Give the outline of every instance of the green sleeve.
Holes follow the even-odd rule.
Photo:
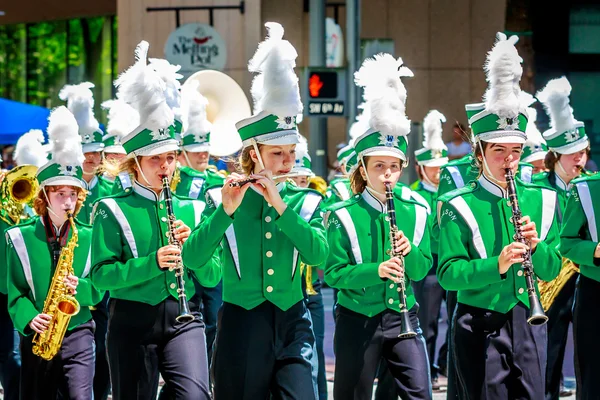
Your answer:
[[[575,187],[568,201],[564,212],[562,229],[560,235],[560,250],[563,256],[571,260],[576,264],[589,266],[598,265],[599,260],[594,257],[594,253],[599,243],[586,238],[590,236],[585,232],[589,229],[586,216]]]
[[[34,317],[35,318],[40,313],[28,296],[31,290],[26,280],[20,260],[9,238],[7,237],[6,263],[8,271],[7,290],[8,288],[8,311],[15,327],[23,335],[31,334],[32,332],[28,325]]]
[[[79,303],[81,307],[94,306],[99,303],[102,299],[104,295],[104,291],[100,291],[94,286],[89,278],[79,278],[79,282],[77,287],[77,291],[76,298]]]
[[[540,278],[545,281],[551,281],[559,274],[562,263],[562,259],[558,250],[559,244],[559,232],[557,219],[555,217],[545,239],[537,245],[535,250],[532,254],[531,260],[532,262],[534,273]]]
[[[0,293],[7,294],[7,285],[8,269],[6,263],[0,263]],[[0,254],[2,259],[6,259],[6,253],[7,249],[6,244],[6,240],[0,240]],[[4,232],[7,229],[11,227],[0,219],[0,234]]]
[[[295,212],[291,207],[287,207],[285,211],[276,220],[276,224],[293,244],[300,254],[301,261],[308,265],[314,266],[322,264],[326,261],[329,250],[320,212],[317,210],[309,222],[306,221]]]
[[[126,288],[146,281],[158,276],[163,272],[158,265],[155,251],[148,255],[123,261],[124,248],[126,241],[122,236],[122,231],[112,212],[101,202],[97,204],[94,220],[92,238],[92,266],[90,274],[90,278],[94,286],[101,290],[113,290]]]
[[[197,269],[203,266],[213,259],[226,231],[234,220],[225,212],[222,205],[215,208],[215,204],[211,201],[208,201],[203,214],[202,221],[192,232],[183,246],[182,255],[183,263],[191,269]]]
[[[222,277],[221,260],[219,256],[222,250],[219,245],[213,253],[210,259],[203,265],[198,264],[188,267],[192,270],[198,281],[203,287],[211,288],[216,286],[220,281]],[[184,261],[184,265],[188,266],[189,264]]]
[[[411,251],[404,257],[405,273],[408,278],[413,281],[420,281],[427,275],[433,264],[433,260],[430,249],[430,240],[428,232],[426,230],[421,241],[418,246],[411,242]]]
[[[378,270],[380,263],[367,263],[355,264],[350,255],[352,251],[351,245],[345,230],[335,214],[335,212],[332,212],[328,218],[328,226],[327,235],[329,243],[329,255],[325,266],[324,277],[325,282],[330,286],[339,289],[360,289],[377,285],[381,285],[383,281],[379,276]]]
[[[440,181],[437,194],[440,196],[453,190],[457,188],[454,181],[450,173],[446,168],[443,168],[442,173],[441,171]]]
[[[439,256],[437,272],[437,276],[441,286],[445,289],[454,291],[483,288],[488,285],[501,282],[502,278],[498,269],[498,255],[484,259],[473,259],[468,250],[471,237],[471,231],[465,224],[457,211],[449,203],[442,203],[438,251]]]

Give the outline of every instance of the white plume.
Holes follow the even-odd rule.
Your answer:
[[[73,114],[77,122],[79,129],[80,135],[90,135],[100,130],[99,124],[94,115],[93,106],[94,108],[94,100],[93,93],[91,89],[94,88],[94,84],[90,82],[84,82],[77,85],[66,85],[59,91],[59,98],[67,103],[68,110]]]
[[[447,150],[447,148],[443,141],[443,131],[442,124],[446,122],[445,116],[437,110],[430,110],[423,120],[424,137],[423,146],[428,149],[433,150]]]
[[[379,53],[373,58],[366,59],[359,70],[354,74],[356,85],[364,87],[364,94],[369,112],[369,126],[387,135],[405,136],[410,133],[411,124],[405,114],[406,90],[400,78],[413,76],[412,71],[404,66],[401,58],[395,59],[389,54]]]
[[[532,107],[527,107],[528,123],[527,122],[526,135],[527,137],[525,145],[530,147],[535,146],[546,143],[541,133],[538,129],[536,125],[537,114],[537,110]]]
[[[82,150],[81,137],[78,133],[78,126],[74,116],[66,107],[62,106],[53,109],[49,117],[48,135],[51,146],[52,160],[61,165],[82,165],[85,158]]]
[[[268,21],[265,25],[267,29],[267,38],[259,44],[257,49],[248,66],[249,71],[257,74],[252,82],[251,93],[253,98],[255,114],[264,111],[279,117],[293,116],[302,113],[303,107],[300,97],[298,79],[294,71],[296,64],[297,53],[295,49],[287,40],[283,40],[284,28],[278,23]]]
[[[164,59],[150,58],[149,60],[150,66],[154,68],[157,73],[161,76],[166,85],[165,95],[167,103],[174,113],[176,117],[181,118],[181,94],[180,90],[182,85],[179,80],[183,78],[183,76],[177,72],[181,69],[181,65],[175,65]]]
[[[366,107],[366,103],[362,103],[358,108],[362,108],[363,110],[361,114],[357,115],[354,124],[353,122],[349,129],[349,134],[350,138],[349,142],[352,146],[356,139],[369,130],[370,126],[369,124],[370,118],[370,112],[369,107]]]
[[[203,136],[210,132],[212,124],[207,120],[206,108],[208,104],[208,100],[199,92],[199,81],[191,81],[190,84],[185,85],[182,89],[182,105],[181,103],[183,129],[182,136],[193,135],[198,135]]]
[[[122,100],[117,98],[118,99],[104,101],[100,106],[104,109],[108,111],[108,121],[106,129],[107,133],[106,137],[116,137],[121,139],[133,131],[140,124],[138,112]]]
[[[565,132],[574,128],[576,121],[573,114],[573,110],[570,106],[570,101],[569,97],[571,92],[571,85],[565,76],[561,78],[550,80],[544,88],[535,95],[543,105],[550,119],[550,125],[556,132]]]
[[[308,157],[309,160],[310,158],[308,150],[308,144],[307,140],[304,136],[299,134],[298,136],[299,140],[299,143],[297,143],[295,148],[296,160],[302,160],[304,156],[305,157]]]
[[[154,67],[147,65],[147,56],[149,44],[145,41],[141,41],[137,46],[135,52],[136,62],[131,67],[121,74],[115,82],[118,92],[117,96],[130,105],[139,113],[140,123],[149,129],[153,129],[164,128],[173,124],[174,118],[174,114],[172,110],[166,102],[166,84]]]
[[[523,70],[521,65],[522,59],[519,55],[515,46],[518,40],[518,36],[512,36],[509,38],[504,34],[499,32],[497,35],[497,40],[492,50],[488,53],[484,70],[487,76],[488,88],[484,96],[484,100],[486,104],[486,110],[501,117],[512,118],[517,116],[520,110],[524,108],[520,102],[520,89],[519,84]]]
[[[14,156],[17,166],[26,165],[32,165],[40,167],[47,162],[47,153],[42,144],[45,140],[43,132],[37,129],[32,129],[20,137],[17,142],[14,153]]]

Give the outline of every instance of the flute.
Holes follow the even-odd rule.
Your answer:
[[[256,182],[259,178],[245,178],[247,179],[237,180],[239,181],[230,182],[229,185],[231,187],[242,187],[248,183],[252,183]],[[294,174],[284,174],[286,175],[281,175],[272,177],[273,180],[295,176]]]

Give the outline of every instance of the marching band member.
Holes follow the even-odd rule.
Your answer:
[[[428,224],[428,233],[437,218],[436,207],[437,189],[440,182],[440,169],[448,163],[447,148],[442,139],[442,125],[446,120],[443,114],[436,110],[431,110],[426,116],[423,122],[424,136],[423,148],[415,152],[420,180],[415,191],[427,200],[427,204],[431,211]],[[413,283],[416,299],[419,305],[418,317],[423,331],[427,349],[432,380],[432,386],[434,390],[439,389],[438,380],[438,369],[435,365],[436,344],[438,331],[438,323],[442,301],[445,296],[445,292],[438,282],[436,274],[438,255],[436,235],[431,235],[430,243],[433,265],[424,279]]]
[[[8,310],[7,281],[8,272],[6,262],[1,262],[0,267],[0,382],[4,391],[4,398],[8,400],[19,399],[19,380],[21,361],[19,350],[19,336],[10,317]],[[19,138],[15,147],[14,156],[17,166],[27,166],[36,168],[46,163],[46,153],[42,145],[44,141],[43,131],[34,129],[26,133]],[[3,199],[3,203],[7,205],[0,210],[0,230],[3,232],[10,227],[21,222],[22,216],[11,214],[15,211],[10,209],[11,203],[23,201],[12,197],[14,193],[10,193],[11,198]],[[22,177],[20,170],[12,173],[10,171],[3,176],[1,180],[14,179],[10,176],[17,172],[17,179],[34,180],[34,176]],[[1,240],[0,245],[0,253],[4,257],[6,253],[6,240]],[[33,196],[37,195],[32,184],[30,188]],[[18,193],[19,196],[29,196],[29,193]],[[8,181],[2,183],[8,186]]]
[[[304,280],[303,286],[307,303],[307,307],[311,316],[317,356],[312,358],[316,367],[316,382],[319,400],[326,400],[328,395],[327,388],[325,356],[324,354],[325,320],[323,298],[321,293],[322,283],[318,275],[318,267],[301,264],[303,270]],[[291,178],[299,188],[308,188],[311,181],[315,176],[311,168],[311,159],[309,153],[306,139],[300,134],[299,142],[296,146],[295,153],[295,164],[291,172],[292,176]]]
[[[267,22],[268,36],[249,63],[249,71],[258,73],[251,86],[255,104],[255,115],[236,124],[244,146],[240,160],[241,168],[250,181],[235,174],[229,175],[222,189],[208,189],[206,213],[209,217],[193,232],[183,248],[183,261],[195,265],[205,263],[205,256],[221,246],[223,270],[223,305],[221,309],[213,365],[215,399],[264,399],[271,395],[275,398],[314,399],[318,396],[312,377],[312,363],[314,344],[310,315],[303,300],[300,262],[316,267],[325,261],[328,248],[319,208],[322,197],[320,193],[307,189],[302,189],[284,180],[294,165],[294,149],[299,139],[294,117],[302,111],[297,78],[293,70],[297,53],[291,44],[283,38],[283,27],[277,23]]]
[[[534,107],[528,106],[527,109],[528,121],[526,135],[527,135],[527,139],[523,148],[523,151],[521,159],[523,162],[531,164],[533,167],[532,174],[534,175],[546,171],[545,163],[544,161],[548,152],[548,148],[546,142],[536,125],[537,111]],[[526,94],[526,98],[532,96],[525,92],[521,92]],[[533,98],[532,102],[536,100]]]
[[[6,231],[7,244],[8,288],[8,309],[16,328],[21,334],[21,346],[22,368],[20,394],[22,399],[55,399],[60,391],[63,398],[76,399],[89,399],[93,397],[92,386],[94,371],[94,322],[88,307],[98,303],[102,297],[101,293],[93,287],[88,277],[90,261],[91,228],[75,219],[68,221],[67,212],[77,215],[84,201],[86,183],[82,180],[83,170],[81,164],[84,159],[77,123],[72,114],[64,106],[53,110],[49,118],[48,134],[52,143],[52,160],[38,170],[37,177],[41,187],[33,204],[38,217]],[[64,285],[79,303],[80,311],[72,316],[57,354],[50,361],[33,353],[35,346],[35,334],[41,334],[51,328],[55,337],[57,325],[50,324],[52,317],[46,313],[45,301],[56,302],[58,293],[49,292],[51,282],[64,277],[54,275],[63,246],[74,247],[73,253],[64,255],[74,273],[67,276],[65,271],[64,282],[58,282],[59,287]]]
[[[566,205],[572,186],[571,181],[579,176],[589,157],[590,147],[583,123],[575,120],[572,109],[569,104],[569,98],[571,87],[567,79],[563,77],[549,81],[545,88],[538,92],[536,96],[543,104],[550,119],[551,128],[543,133],[549,149],[545,159],[545,164],[548,171],[535,176],[534,181],[538,184],[554,189],[558,196],[558,206],[556,210],[556,218],[561,226]],[[560,276],[553,282],[544,283],[540,288],[544,307],[547,309],[549,318],[548,331],[548,364],[546,374],[546,399],[557,399],[560,393],[568,394],[562,386],[562,368],[567,341],[569,325],[573,320],[572,312],[576,283],[579,273],[577,266],[565,258]],[[552,292],[555,285],[563,285],[556,296],[547,295]]]
[[[186,240],[192,227],[199,223],[204,203],[191,200],[185,200],[173,195],[169,203],[169,190],[163,188],[163,180],[169,181],[175,169],[178,146],[172,126],[174,121],[173,112],[166,102],[160,77],[146,62],[148,43],[143,40],[136,49],[137,62],[116,81],[121,98],[138,110],[141,124],[121,141],[128,155],[119,168],[133,176],[133,186],[124,190],[121,194],[99,200],[95,205],[92,246],[92,281],[96,287],[110,291],[107,349],[114,399],[156,398],[159,371],[165,380],[173,397],[189,399],[209,399],[208,370],[203,323],[196,305],[185,299],[194,296],[193,273],[204,286],[216,285],[220,278],[219,265],[209,256],[205,264],[196,264],[189,270],[186,262],[181,282],[172,268],[181,265],[180,244]],[[171,203],[174,215],[168,214]]]
[[[452,347],[463,398],[492,399],[523,398],[543,399],[546,340],[546,329],[537,298],[534,276],[548,280],[556,276],[560,266],[557,223],[554,217],[556,195],[554,191],[513,179],[509,172],[516,173],[525,137],[527,119],[524,106],[520,104],[518,83],[522,74],[521,60],[513,44],[519,39],[498,33],[498,40],[487,57],[486,70],[489,86],[485,95],[486,103],[481,111],[471,116],[469,120],[475,139],[475,158],[479,166],[479,178],[463,188],[438,198],[438,217],[440,226],[438,276],[440,283],[445,289],[458,291],[458,305],[454,313]],[[519,264],[531,259],[532,267],[524,272]],[[534,312],[536,325],[529,325],[528,312]],[[512,239],[518,231],[522,238]],[[512,197],[518,194],[518,204]]]
[[[139,125],[139,115],[131,106],[119,98],[105,101],[100,106],[107,111],[107,116],[108,122],[106,128],[107,133],[103,138],[103,142],[104,146],[102,150],[103,158],[104,162],[109,162],[114,164],[118,164],[126,158],[126,152],[121,143],[124,137]],[[106,174],[105,175],[110,181],[116,178]]]
[[[583,400],[600,398],[600,390],[597,383],[597,379],[600,374],[597,356],[600,350],[597,333],[600,328],[600,319],[597,312],[597,306],[600,302],[600,246],[598,237],[600,232],[600,174],[574,179],[569,199],[564,214],[560,247],[563,255],[580,266],[580,273],[575,294],[575,298],[573,316],[575,352],[575,371],[577,382],[577,398]]]
[[[356,195],[349,200],[331,207],[328,217],[328,238],[331,249],[325,271],[325,280],[331,286],[339,289],[335,336],[336,371],[334,385],[334,397],[342,399],[370,399],[380,360],[384,359],[395,382],[398,395],[406,399],[428,399],[432,398],[427,355],[417,316],[418,308],[410,284],[411,280],[422,280],[431,266],[426,208],[414,201],[395,195],[392,191],[401,174],[403,165],[406,161],[407,136],[410,131],[410,122],[403,113],[407,93],[399,77],[412,76],[412,72],[389,54],[381,54],[365,61],[355,76],[357,84],[364,87],[370,116],[370,128],[354,142],[359,164],[351,176],[352,188]],[[391,227],[386,200],[386,182],[398,216],[398,229],[390,244]],[[411,338],[399,338],[400,329],[408,328],[406,321],[410,321],[414,331]],[[399,291],[405,285],[405,305]],[[385,253],[390,247],[392,254],[402,254],[391,257]],[[404,321],[402,315],[409,315]]]
[[[340,170],[340,174],[338,174],[331,180],[326,196],[326,203],[329,205],[349,199],[353,194],[351,189],[348,171],[347,162],[354,149],[352,145],[348,144],[340,149],[337,154],[337,159]]]
[[[94,105],[94,99],[92,89],[95,85],[90,82],[84,82],[77,85],[65,85],[59,93],[59,98],[67,103],[67,107],[74,115],[79,127],[79,133],[82,138],[82,143],[85,160],[83,164],[83,169],[84,173],[83,178],[87,184],[88,193],[86,197],[85,202],[80,213],[80,220],[85,223],[89,223],[91,218],[92,208],[92,204],[98,199],[110,195],[112,191],[112,183],[97,173],[102,161],[102,150],[104,146],[102,139],[103,135],[98,122],[95,117],[93,109]]]

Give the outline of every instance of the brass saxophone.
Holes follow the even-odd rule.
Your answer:
[[[74,274],[73,263],[75,249],[78,245],[78,231],[75,225],[72,214],[68,213],[68,219],[73,232],[72,236],[66,246],[61,249],[60,255],[46,299],[44,303],[43,313],[52,317],[48,327],[42,334],[36,333],[33,339],[33,346],[32,350],[34,354],[46,360],[50,360],[57,354],[60,349],[71,318],[79,312],[80,306],[78,302],[70,292],[64,281],[67,276]]]
[[[318,294],[314,288],[313,284],[312,283],[312,267],[307,265],[303,263],[301,263],[301,274],[304,274],[305,281],[306,287],[306,294],[310,296],[310,295],[314,295]]]
[[[541,304],[545,311],[547,312],[560,292],[565,285],[574,274],[579,273],[579,267],[570,260],[563,257],[561,269],[558,276],[553,280],[548,282],[539,280],[538,283]]]

